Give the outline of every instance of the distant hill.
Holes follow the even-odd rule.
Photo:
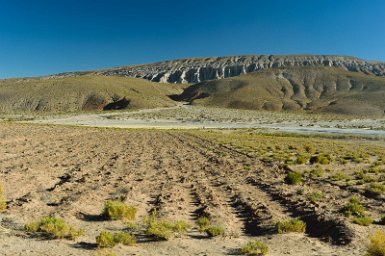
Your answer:
[[[149,108],[169,106],[176,104],[172,99],[178,99],[201,105],[234,108],[280,111],[303,111],[358,115],[383,116],[385,109],[385,62],[370,62],[352,57],[320,55],[248,55],[227,57],[181,59],[134,66],[91,71],[71,72],[36,78],[28,78],[0,80],[0,112],[22,111],[71,112],[90,110],[125,108]],[[186,88],[183,93],[181,88]]]
[[[245,55],[243,56],[215,57],[205,58],[198,58],[180,59],[140,65],[115,68],[93,71],[75,72],[71,72],[54,75],[51,77],[66,77],[87,75],[91,74],[109,76],[124,76],[142,78],[155,82],[172,83],[197,83],[209,80],[221,79],[236,76],[270,68],[291,67],[339,67],[351,71],[378,76],[385,76],[385,62],[371,62],[352,57],[343,56],[321,55]]]
[[[169,84],[163,84],[155,83],[142,79],[118,77],[94,76],[78,76],[80,77],[57,78],[34,78],[10,79],[0,80],[0,113],[35,111],[56,112],[71,112],[95,110],[123,108],[150,108],[171,106],[175,104],[167,95],[178,93],[182,91],[181,86]]]
[[[378,77],[345,70],[341,68],[321,67],[290,67],[288,68],[273,68],[231,78],[207,81],[190,86],[179,96],[179,100],[189,101],[193,104],[209,106],[280,111],[306,111],[320,113],[330,113],[367,116],[379,116],[384,115],[385,107],[385,77]]]

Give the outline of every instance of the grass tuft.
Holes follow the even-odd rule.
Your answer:
[[[115,246],[116,244],[120,244],[132,246],[136,244],[136,239],[134,235],[127,233],[123,232],[113,233],[107,231],[103,231],[96,237],[96,241],[98,248],[111,248]]]
[[[288,184],[292,185],[296,185],[302,182],[302,174],[297,172],[291,171],[286,175],[285,180],[285,182]]]
[[[385,256],[385,234],[383,231],[377,230],[373,233],[373,234],[369,236],[369,243],[366,256]]]
[[[372,218],[365,216],[362,216],[358,217],[354,217],[353,219],[353,223],[363,226],[368,226],[372,224],[373,222]]]
[[[268,246],[263,243],[264,242],[258,241],[249,241],[247,244],[240,248],[240,254],[245,255],[262,256],[267,254],[268,250]]]
[[[118,200],[108,200],[105,204],[103,212],[103,214],[107,219],[114,220],[120,220],[124,219],[125,220],[131,220],[135,219],[136,214],[138,210],[134,207],[126,205],[122,202]]]
[[[299,233],[304,233],[306,230],[306,223],[298,219],[293,219],[289,220],[286,220],[280,221],[276,223],[276,227],[279,234],[294,232]]]
[[[84,231],[81,229],[76,229],[72,226],[68,226],[63,219],[54,217],[44,217],[38,222],[33,222],[25,225],[26,231],[31,233],[40,234],[49,238],[54,239],[59,239],[66,238],[71,240],[75,240],[84,234]]]

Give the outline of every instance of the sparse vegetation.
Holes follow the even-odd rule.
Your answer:
[[[106,231],[102,231],[96,238],[96,243],[99,248],[103,248],[116,246],[115,245],[114,234],[110,232]]]
[[[248,255],[261,256],[266,255],[268,251],[268,246],[266,245],[261,241],[249,241],[247,244],[240,248],[240,254],[244,255]]]
[[[225,228],[221,226],[216,226],[212,225],[208,227],[205,229],[205,233],[206,232],[208,236],[213,237],[220,236],[225,234]]]
[[[103,215],[107,218],[111,220],[120,220],[124,219],[125,220],[130,220],[128,221],[135,219],[137,209],[134,207],[126,205],[122,202],[119,200],[110,200],[105,203],[105,204],[103,212]]]
[[[290,171],[286,176],[285,178],[285,182],[288,184],[295,185],[300,184],[302,181],[302,174],[297,172]]]
[[[369,243],[366,256],[385,256],[385,234],[383,231],[377,230],[373,233],[373,234],[369,236]]]
[[[343,213],[344,211],[345,216],[352,216],[363,217],[365,214],[365,209],[361,204],[360,200],[356,197],[354,196],[350,198],[349,202],[344,208]]]
[[[307,163],[308,159],[305,155],[300,154],[300,156],[299,154],[296,160],[296,163],[299,164],[303,164]]]
[[[286,233],[294,232],[299,233],[304,233],[306,230],[306,223],[298,219],[292,219],[290,220],[286,220],[280,221],[276,223],[276,227],[279,234]]]
[[[362,216],[358,217],[354,217],[353,219],[353,223],[355,223],[359,225],[366,226],[367,226],[371,225],[373,221],[370,217],[365,216]]]
[[[330,158],[329,160],[326,156],[322,155],[318,155],[311,157],[309,161],[310,161],[311,164],[319,164],[326,165],[330,163]]]
[[[96,241],[98,248],[110,248],[114,247],[116,244],[121,244],[131,246],[136,244],[136,239],[134,235],[124,232],[112,233],[107,231],[103,231],[96,237]]]
[[[151,213],[151,215],[145,219],[146,227],[146,231],[145,229],[146,234],[153,236],[158,239],[168,240],[174,236],[174,234],[182,235],[185,234],[190,227],[190,225],[186,222],[182,220],[176,220],[173,222],[165,220],[159,220],[157,216],[157,212],[155,208]]]
[[[368,193],[376,195],[380,195],[384,193],[385,193],[385,185],[382,184],[377,182],[373,182],[369,184],[368,184],[365,189]]]
[[[33,234],[39,234],[51,239],[59,239],[66,238],[71,240],[75,240],[84,234],[84,231],[81,229],[77,229],[72,226],[67,225],[63,219],[54,217],[44,217],[38,222],[33,222],[25,225],[26,231]]]
[[[307,198],[312,202],[316,202],[321,199],[323,198],[323,194],[321,192],[315,191],[317,192],[314,192],[307,194]]]
[[[210,222],[209,218],[205,217],[202,217],[198,218],[197,222],[199,229],[200,232],[205,232],[205,231],[211,224],[211,220]]]
[[[213,237],[223,235],[225,234],[225,228],[221,226],[212,225],[210,219],[206,217],[203,216],[203,217],[198,218],[197,222],[199,231],[203,233],[204,231],[208,236]]]

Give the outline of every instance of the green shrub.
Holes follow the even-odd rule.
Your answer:
[[[114,234],[113,238],[116,244],[121,243],[119,244],[127,245],[131,246],[136,244],[136,239],[134,235],[124,232],[119,232]]]
[[[361,204],[358,198],[354,196],[352,197],[351,197],[348,204],[344,207],[343,211],[345,216],[349,216],[353,215],[359,217],[361,217],[365,215],[365,209]]]
[[[58,218],[54,217],[44,217],[38,222],[33,222],[25,225],[26,231],[32,233],[39,233],[49,238],[54,239],[59,238],[57,239],[65,238],[75,240],[80,236],[84,234],[84,231],[81,229],[76,229],[72,226],[68,226],[63,219]]]
[[[298,155],[297,160],[296,158],[296,163],[299,164],[303,164],[307,163],[308,159],[305,155]]]
[[[337,171],[337,172],[330,176],[329,177],[331,180],[336,181],[346,180],[347,181],[351,179],[349,176],[340,171]]]
[[[300,233],[304,233],[306,230],[306,223],[298,219],[292,219],[290,220],[286,220],[277,222],[276,225],[277,230],[279,234],[286,233],[295,232]]]
[[[6,210],[7,206],[5,194],[3,187],[3,186],[0,185],[0,212],[4,212]]]
[[[119,244],[127,245],[131,246],[136,244],[136,239],[134,235],[127,233],[123,232],[113,233],[106,231],[102,231],[96,238],[96,242],[98,247],[101,248],[105,248],[109,247],[110,248],[115,246],[115,245],[121,243]]]
[[[156,209],[154,209],[151,214],[145,221],[147,226],[145,232],[149,235],[151,235],[159,239],[169,240],[175,233],[181,235],[185,234],[190,227],[190,225],[184,221],[180,220],[177,220],[173,222],[168,221],[164,220],[159,220],[157,217],[157,213]]]
[[[252,255],[259,256],[266,255],[268,251],[268,246],[263,243],[264,242],[258,241],[249,241],[247,244],[240,248],[240,254],[245,255]]]
[[[307,194],[307,198],[312,202],[314,202],[318,201],[318,200],[323,198],[323,194],[320,192],[314,192]]]
[[[181,234],[186,234],[189,228],[190,230],[191,226],[189,223],[188,223],[182,220],[176,220],[173,224],[173,230],[178,233]]]
[[[304,148],[306,152],[310,154],[314,154],[315,150],[313,146],[314,145],[305,145]]]
[[[317,167],[319,168],[312,169],[310,172],[310,176],[311,178],[322,177],[324,173],[322,169],[323,168]]]
[[[296,185],[302,182],[302,174],[297,172],[291,171],[286,175],[285,180],[285,181],[287,184]]]
[[[205,232],[206,232],[208,236],[213,237],[214,237],[218,236],[223,235],[225,234],[225,230],[224,227],[220,226],[210,226],[206,228]]]
[[[312,157],[311,157],[309,161],[310,161],[310,164],[320,164],[325,165],[330,163],[330,159],[325,156],[321,155],[317,155]]]
[[[79,239],[79,237],[84,235],[84,230],[82,229],[76,229],[72,226],[69,226],[67,235],[68,239],[73,240],[77,240],[78,237]]]
[[[139,229],[139,225],[137,223],[131,222],[127,222],[127,229],[131,231],[138,231]]]
[[[147,227],[146,232],[149,235],[151,235],[157,238],[157,239],[161,239],[168,240],[172,237],[173,233],[170,223],[162,221],[155,221],[157,222],[153,222]]]
[[[96,237],[96,241],[97,245],[99,248],[114,247],[116,243],[114,239],[114,237],[113,233],[107,231],[103,231]]]
[[[359,225],[366,226],[367,226],[371,225],[373,221],[370,217],[365,216],[362,216],[358,217],[354,217],[353,219],[353,223],[355,223]]]
[[[200,232],[205,232],[206,229],[210,226],[211,222],[207,217],[202,217],[198,218],[197,222],[199,229]]]
[[[105,204],[103,214],[107,218],[111,220],[119,220],[123,219],[127,220],[131,220],[135,219],[136,214],[137,210],[135,207],[129,206],[118,200],[108,200]]]
[[[383,194],[385,191],[385,185],[382,184],[377,182],[373,182],[373,183],[368,184],[365,189],[365,191],[372,194],[379,195]]]
[[[369,236],[369,243],[366,256],[385,256],[385,234],[383,231],[377,230],[373,233],[373,234]]]

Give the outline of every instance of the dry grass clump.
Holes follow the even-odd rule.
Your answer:
[[[361,204],[361,203],[357,197],[353,196],[354,197],[351,197],[348,204],[343,208],[343,212],[346,217],[354,216],[353,217],[352,222],[356,224],[364,226],[368,226],[372,224],[373,223],[373,219],[365,215],[365,209]]]
[[[280,221],[276,223],[276,227],[279,234],[294,232],[299,233],[304,233],[306,230],[306,223],[298,219],[293,219],[289,220],[286,220]]]
[[[309,161],[310,161],[311,164],[320,164],[325,165],[329,164],[331,160],[330,161],[330,156],[318,155],[311,157]]]
[[[307,194],[307,198],[312,202],[316,202],[323,198],[325,196],[321,193],[323,192],[315,191],[317,192],[314,192]]]
[[[59,239],[66,238],[71,240],[75,240],[84,234],[84,230],[80,229],[77,229],[72,226],[67,225],[63,219],[54,217],[43,217],[40,221],[27,224],[25,226],[26,231],[35,234],[44,236],[51,239]]]
[[[249,241],[247,244],[240,248],[240,254],[244,255],[248,255],[259,256],[266,255],[268,251],[268,246],[266,245],[261,241]]]
[[[117,244],[120,244],[127,245],[131,246],[136,244],[136,239],[134,235],[127,233],[123,232],[113,233],[106,231],[102,231],[96,238],[96,242],[98,247],[100,248],[113,247]]]
[[[205,232],[208,236],[213,237],[214,237],[226,234],[225,233],[225,228],[221,226],[212,225],[210,219],[206,217],[199,217],[197,221],[199,231],[201,232]]]
[[[175,234],[178,235],[182,235],[187,233],[187,231],[190,227],[190,225],[186,222],[182,220],[177,220],[173,222],[165,220],[162,220],[158,219],[156,209],[154,209],[151,213],[151,215],[145,219],[146,228],[145,229],[146,234],[153,236],[158,239],[168,240],[174,236]]]
[[[209,237],[223,236],[225,233],[225,228],[221,226],[215,226],[214,225],[207,227],[207,229],[205,231]]]
[[[369,243],[366,256],[385,256],[385,234],[383,231],[377,230],[373,233],[373,234],[369,236]]]
[[[354,196],[352,197],[351,197],[348,204],[344,207],[343,211],[345,216],[349,217],[353,215],[354,216],[361,217],[365,215],[365,209],[361,204],[360,200],[355,196]]]
[[[369,217],[365,216],[362,216],[358,217],[354,217],[352,221],[353,221],[353,223],[363,226],[368,226],[372,224],[373,223],[373,219]]]
[[[205,217],[201,217],[199,218],[198,218],[197,222],[199,231],[201,232],[205,232],[205,231],[211,224],[211,222],[209,218]]]
[[[384,193],[385,193],[385,185],[381,183],[377,182],[372,182],[366,186],[365,191],[370,194],[372,194],[376,196],[380,195]]]
[[[126,205],[122,202],[119,200],[108,200],[105,204],[103,212],[103,214],[107,219],[114,220],[123,220],[121,219],[127,220],[131,220],[135,219],[136,214],[138,210],[134,207]]]

